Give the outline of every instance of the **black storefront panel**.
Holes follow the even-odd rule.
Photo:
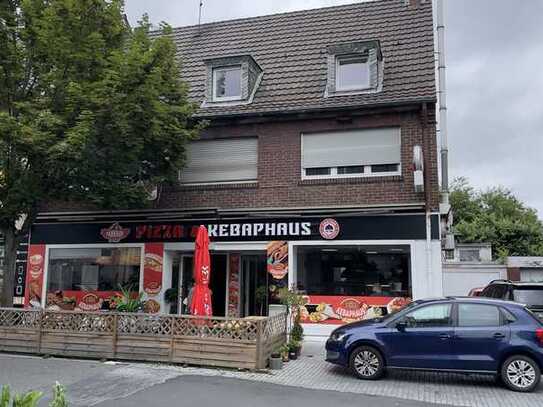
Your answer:
[[[283,240],[417,240],[426,239],[426,219],[424,214],[416,215],[349,216],[341,217],[319,217],[275,218],[198,221],[178,221],[136,222],[138,221],[107,223],[59,223],[35,224],[32,229],[31,244],[81,244],[114,243],[173,242],[192,242],[197,227],[202,223],[207,227],[212,241],[260,241]],[[439,239],[439,217],[432,215],[431,239]]]

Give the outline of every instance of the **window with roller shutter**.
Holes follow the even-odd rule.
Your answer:
[[[257,180],[258,174],[257,166],[258,162],[258,140],[255,136],[246,138],[228,139],[206,140],[195,141],[188,144],[185,167],[180,172],[180,183],[187,184],[227,183],[244,182],[253,182]]]
[[[330,132],[311,134],[302,134],[302,177],[306,179],[319,178],[338,178],[399,175],[401,171],[401,132],[399,127],[386,128],[365,129],[335,132]]]

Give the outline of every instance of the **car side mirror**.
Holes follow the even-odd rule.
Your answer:
[[[400,332],[405,332],[407,327],[407,323],[405,322],[398,322],[396,325],[396,329]]]

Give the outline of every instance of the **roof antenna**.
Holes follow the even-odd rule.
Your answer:
[[[201,24],[202,11],[203,5],[203,0],[200,0],[199,5],[199,9],[198,26],[202,25]]]

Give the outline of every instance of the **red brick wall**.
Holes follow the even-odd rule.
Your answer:
[[[439,202],[437,156],[434,109],[430,109],[424,138],[420,111],[372,115],[357,117],[347,122],[338,121],[334,119],[317,119],[215,127],[210,127],[203,133],[202,138],[257,136],[259,140],[258,182],[253,184],[171,187],[164,190],[157,206],[161,208],[241,208],[290,207],[397,204],[404,203],[424,202],[428,198],[431,209],[437,209]],[[367,128],[383,126],[401,126],[402,142],[402,175],[397,177],[355,178],[336,180],[301,180],[301,156],[300,133],[310,132]],[[426,171],[429,189],[427,193],[416,193],[413,186],[412,153],[414,144],[423,145],[429,167]]]

